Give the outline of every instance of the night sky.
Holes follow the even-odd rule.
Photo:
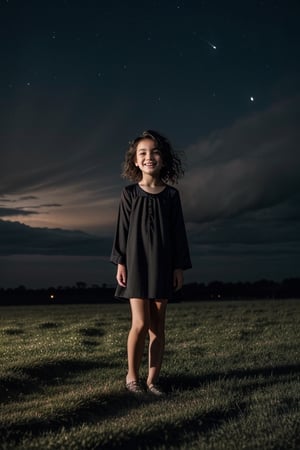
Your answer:
[[[32,1],[0,0],[0,117],[0,287],[28,287],[73,286],[78,280],[91,284],[114,283],[115,269],[109,261],[120,193],[127,182],[120,177],[121,166],[128,142],[145,129],[156,129],[167,135],[177,150],[185,153],[186,174],[179,184],[194,269],[186,272],[186,281],[252,281],[264,278],[279,280],[300,276],[300,112],[300,50],[300,2],[287,0],[243,1],[91,1]]]

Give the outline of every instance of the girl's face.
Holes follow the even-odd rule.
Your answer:
[[[163,162],[161,154],[153,140],[148,138],[140,140],[138,144],[137,144],[135,160],[135,165],[141,170],[143,175],[149,176],[158,177],[163,166]]]

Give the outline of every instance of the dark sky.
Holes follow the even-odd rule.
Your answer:
[[[128,142],[145,129],[156,129],[167,135],[176,149],[185,153],[186,175],[179,184],[194,268],[186,273],[186,281],[208,282],[212,280],[241,281],[269,278],[277,280],[300,275],[300,154],[299,143],[300,55],[299,2],[286,0],[244,1],[88,1],[32,1],[0,0],[0,251],[0,287],[13,287],[23,284],[28,287],[40,287],[73,285],[78,281],[97,284],[114,282],[114,267],[108,262],[121,188],[127,183],[120,178],[120,169]]]

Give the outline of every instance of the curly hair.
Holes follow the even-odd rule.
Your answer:
[[[153,141],[160,152],[163,162],[163,166],[160,173],[161,180],[165,182],[169,182],[173,184],[177,183],[179,178],[184,175],[184,170],[181,159],[177,153],[175,153],[168,139],[156,131],[152,130],[145,131],[139,136],[129,143],[129,147],[125,155],[125,160],[123,164],[122,177],[134,182],[139,182],[142,178],[142,172],[135,164],[136,152],[137,146],[140,141],[144,139],[150,139]]]

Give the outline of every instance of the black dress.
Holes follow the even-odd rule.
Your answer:
[[[178,190],[168,185],[159,194],[151,194],[145,191],[137,184],[126,186],[122,191],[116,230],[111,257],[111,261],[115,264],[125,264],[127,271],[127,279],[126,288],[118,285],[115,293],[115,297],[126,298],[145,298],[149,299],[172,298],[174,293],[173,284],[173,269],[191,269],[191,263],[180,199]]]

